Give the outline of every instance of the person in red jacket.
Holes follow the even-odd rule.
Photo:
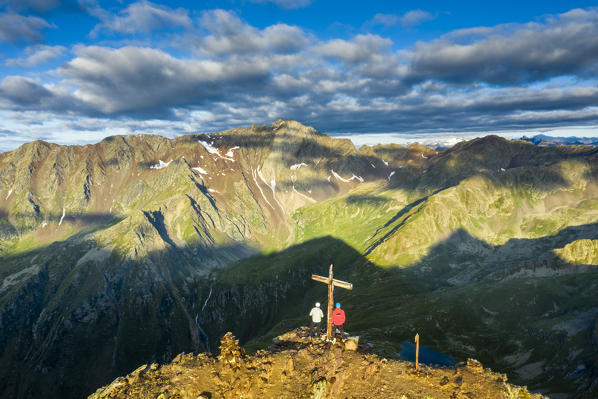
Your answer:
[[[344,336],[343,326],[345,322],[345,313],[343,309],[341,309],[341,305],[337,301],[336,306],[336,307],[332,313],[333,336],[336,336],[335,330],[338,329],[341,335],[341,337]]]

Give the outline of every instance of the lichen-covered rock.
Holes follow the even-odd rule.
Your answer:
[[[344,347],[346,350],[350,350],[354,351],[358,349],[359,339],[359,337],[353,336],[349,337],[344,341]]]

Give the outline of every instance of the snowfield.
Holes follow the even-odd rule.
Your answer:
[[[162,169],[168,167],[172,161],[172,160],[166,163],[161,160],[159,160],[159,163],[154,165],[150,166],[151,169]]]
[[[303,166],[308,166],[308,165],[302,162],[303,163],[291,165],[290,168],[292,170],[296,170],[302,167]]]
[[[193,167],[192,170],[194,170],[201,174],[207,174],[209,173],[202,168],[198,166],[199,167]]]

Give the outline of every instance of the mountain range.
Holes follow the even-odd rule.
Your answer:
[[[213,351],[220,337],[231,330],[250,351],[266,347],[274,336],[307,323],[307,314],[315,301],[326,301],[326,286],[310,279],[310,273],[326,274],[330,264],[334,264],[335,277],[353,283],[354,291],[335,290],[347,314],[347,329],[381,355],[398,358],[401,344],[419,333],[424,346],[446,353],[458,361],[473,357],[516,383],[552,397],[594,398],[598,389],[598,149],[589,145],[537,146],[528,142],[486,136],[439,150],[416,144],[355,147],[349,140],[332,138],[294,121],[277,121],[271,126],[257,126],[169,139],[153,135],[112,136],[94,145],[66,147],[37,140],[0,155],[0,397],[81,397],[146,363],[171,361],[178,353]]]
[[[537,145],[545,146],[562,145],[583,145],[598,146],[598,138],[594,137],[577,137],[573,136],[569,137],[557,137],[540,134],[530,137],[523,136],[521,140],[531,142]]]

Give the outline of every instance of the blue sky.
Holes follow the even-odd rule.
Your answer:
[[[260,124],[270,124],[277,119],[294,119],[327,133],[355,137],[355,142],[425,140],[429,137],[448,139],[494,133],[511,136],[543,132],[555,135],[598,135],[598,9],[589,1],[416,2],[304,0],[142,1],[50,0],[0,0],[0,151],[12,149],[25,142],[37,139],[74,144],[95,142],[111,134],[152,133],[170,136]]]

